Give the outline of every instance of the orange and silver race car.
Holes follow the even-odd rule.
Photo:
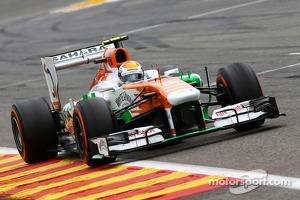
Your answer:
[[[12,105],[11,114],[11,121],[14,138],[18,151],[25,162],[32,163],[39,162],[57,156],[58,152],[65,151],[70,151],[79,153],[84,162],[90,166],[97,166],[114,162],[118,154],[151,146],[163,144],[172,141],[195,136],[223,129],[233,128],[239,131],[257,128],[263,124],[266,118],[278,118],[280,114],[274,97],[265,97],[256,75],[249,65],[245,63],[233,63],[218,70],[215,86],[210,85],[207,67],[206,76],[207,83],[204,88],[203,80],[199,75],[188,71],[184,74],[180,69],[173,66],[153,67],[147,70],[142,68],[137,62],[131,61],[128,51],[123,47],[123,42],[128,39],[128,35],[105,40],[101,44],[44,58],[41,59],[51,101],[51,107],[44,98],[33,98],[20,101]],[[77,100],[70,99],[63,107],[59,96],[57,71],[68,68],[91,63],[100,65],[89,91]],[[220,106],[214,110],[209,110],[210,106]],[[202,95],[207,95],[206,102],[202,101]]]

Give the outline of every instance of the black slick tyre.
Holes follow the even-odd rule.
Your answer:
[[[115,161],[116,156],[108,157],[104,157],[101,159],[93,159],[94,153],[99,151],[97,145],[90,141],[89,138],[99,137],[115,132],[116,132],[116,121],[114,116],[109,106],[105,100],[101,98],[93,98],[80,101],[76,104],[74,111],[73,120],[75,139],[76,137],[77,148],[81,158],[83,159],[83,162],[89,166],[99,166],[107,164]]]
[[[27,163],[34,163],[46,160],[53,157],[57,157],[57,152],[54,150],[58,147],[57,126],[51,110],[48,104],[44,98],[37,97],[37,98],[28,99],[20,101],[12,105],[11,112],[11,122],[14,139],[17,148],[23,160]]]
[[[244,101],[258,98],[263,96],[263,92],[260,85],[259,81],[255,73],[248,63],[234,63],[222,68],[218,71],[216,82],[219,91],[219,95],[217,96],[217,100],[221,105],[223,107]],[[241,131],[252,129],[260,126],[264,123],[264,119],[248,123],[235,127],[236,130]]]

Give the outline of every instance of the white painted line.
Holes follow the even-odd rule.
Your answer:
[[[238,8],[244,7],[255,4],[264,2],[269,0],[257,0],[259,1],[255,1],[247,3],[237,5],[220,9],[207,12],[191,16],[187,17],[187,19],[192,19],[199,18],[213,14],[219,13],[230,10]],[[126,34],[130,34],[140,32],[147,30],[148,30],[160,27],[167,25],[169,23],[160,23],[162,24],[158,24],[142,28],[126,32],[121,34],[121,35]]]
[[[193,19],[203,17],[209,15],[218,13],[234,9],[244,7],[255,4],[260,3],[267,1],[268,0],[257,0],[259,1],[255,1],[246,3],[233,6],[220,9],[204,13],[196,15],[194,15],[187,18],[189,19]]]
[[[300,52],[292,52],[294,53],[289,53],[289,55],[300,55]]]
[[[141,160],[140,161],[136,161],[124,164],[124,165],[131,166],[136,166],[148,168],[153,168],[165,170],[169,170],[185,172],[192,173],[201,174],[212,175],[216,175],[229,177],[236,178],[241,178],[250,173],[249,172],[249,171],[238,170],[232,169],[203,166],[185,164],[171,163],[157,161]],[[267,179],[269,183],[273,183],[280,182],[285,183],[283,182],[288,181],[292,184],[288,185],[275,185],[278,187],[282,187],[284,188],[300,190],[300,178],[281,176],[276,175],[268,174]]]
[[[0,147],[0,154],[18,154],[18,150],[14,148]]]
[[[141,32],[147,30],[148,30],[160,27],[167,25],[166,23],[160,23],[162,24],[151,25],[153,26],[148,26],[143,28],[137,29],[130,31],[119,34],[121,35],[125,35],[134,33]]]
[[[290,68],[297,66],[299,66],[300,64],[300,63],[296,63],[296,64],[289,65],[273,69],[260,72],[256,73],[258,75],[264,74],[280,70]]]

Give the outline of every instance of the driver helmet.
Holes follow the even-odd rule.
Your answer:
[[[139,81],[143,79],[143,70],[141,66],[138,62],[134,61],[126,61],[119,67],[119,71],[118,73],[120,80],[124,83],[130,83]]]

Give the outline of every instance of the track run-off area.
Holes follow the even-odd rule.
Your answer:
[[[193,165],[181,164],[144,160],[129,162],[125,164],[117,163],[94,168],[86,166],[79,160],[60,157],[36,164],[25,164],[18,154],[15,154],[17,150],[9,148],[0,148],[0,196],[18,199],[54,199],[58,200],[81,199],[143,199],[175,199],[208,191],[217,189],[223,187],[232,187],[228,189],[234,194],[241,194],[249,192],[257,187],[262,186],[284,187],[286,188],[300,190],[300,178],[278,176],[264,173],[258,170],[250,171],[235,170]]]
[[[178,198],[215,189],[227,185],[208,185],[213,181],[223,180],[226,176],[209,175],[194,173],[155,168],[141,167],[132,163],[134,165],[108,165],[97,168],[91,168],[78,161],[63,159],[53,159],[42,163],[29,165],[24,163],[18,155],[0,155],[0,172],[1,176],[0,181],[0,196],[21,199],[110,199],[171,199]]]

